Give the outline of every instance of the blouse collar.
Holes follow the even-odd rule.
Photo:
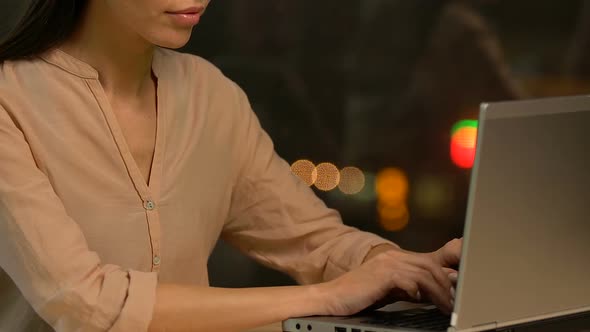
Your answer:
[[[98,71],[89,64],[65,52],[58,48],[53,48],[39,55],[40,57],[47,62],[52,64],[76,76],[87,79],[98,79],[99,77]],[[156,77],[160,78],[161,56],[162,56],[160,47],[156,47],[154,51],[152,63],[152,69]]]

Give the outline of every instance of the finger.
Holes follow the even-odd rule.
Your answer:
[[[422,301],[420,290],[418,283],[412,278],[408,276],[408,271],[406,271],[397,273],[397,280],[394,281],[394,288],[392,289],[392,293],[394,296],[397,295],[399,296],[400,294],[399,290],[402,290],[405,295],[401,295],[400,298],[405,298],[405,300],[411,299],[412,300],[418,302]]]
[[[447,275],[453,286],[456,286],[458,279],[458,271],[455,270],[450,268],[444,268],[443,266],[443,272]]]
[[[443,271],[442,267],[438,266],[430,255],[431,254],[425,254],[407,253],[401,257],[401,259],[398,258],[398,263],[396,270],[400,272],[408,271],[413,273],[413,275],[419,274],[417,275],[427,274],[429,279],[435,282],[437,289],[441,290],[443,293],[438,292],[437,294],[443,294],[444,298],[451,299],[451,290],[453,286],[447,274]]]
[[[412,261],[400,263],[398,269],[412,272],[412,276],[416,274],[417,273],[431,273],[429,269],[425,268],[422,264],[418,264],[414,261],[412,259]]]
[[[421,254],[419,255],[413,255],[409,260],[409,262],[427,271],[431,274],[441,287],[443,287],[450,295],[450,291],[452,284],[448,276],[439,265],[437,265],[430,255],[426,254]]]
[[[426,271],[422,271],[421,273],[409,272],[415,274],[411,277],[416,280],[421,290],[425,291],[428,298],[444,312],[448,314],[451,312],[452,308],[450,288],[441,287],[431,274]]]
[[[399,301],[414,302],[421,302],[421,299],[419,290],[413,295],[409,295],[409,293],[405,290],[401,288],[395,288],[388,294],[388,298],[392,303],[395,302]]]
[[[372,305],[361,311],[361,313],[367,313],[381,308],[387,305],[400,301],[419,303],[420,301],[415,299],[415,297],[410,296],[407,291],[397,286],[389,292],[387,296],[377,301]],[[418,289],[418,294],[420,293]]]
[[[395,302],[395,300],[392,300],[389,297],[379,300],[373,304],[364,309],[359,312],[360,314],[367,313],[377,310],[387,305]]]
[[[440,265],[446,267],[458,265],[460,261],[460,257],[462,248],[462,238],[458,239],[454,239],[448,242],[441,248],[433,253],[439,262]]]

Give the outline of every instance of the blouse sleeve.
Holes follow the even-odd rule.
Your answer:
[[[235,187],[233,191],[229,219],[225,226],[222,236],[225,240],[257,260],[270,267],[287,273],[300,283],[315,283],[332,279],[345,272],[361,264],[370,249],[384,243],[394,244],[373,234],[343,225],[339,212],[328,208],[303,181],[293,175],[288,164],[276,154],[271,140],[261,127],[243,91],[234,84],[238,100],[236,120],[236,144],[240,146],[238,162],[239,169]]]
[[[45,174],[37,167],[29,146],[22,132],[4,108],[0,104],[0,267],[7,273],[36,312],[42,318],[57,331],[146,331],[151,320],[155,299],[157,274],[127,270],[117,266],[102,264],[97,254],[88,248],[84,235],[76,222],[70,218]]]

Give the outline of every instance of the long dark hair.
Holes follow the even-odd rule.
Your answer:
[[[0,40],[0,63],[9,60],[25,59],[33,57],[55,46],[69,37],[76,27],[87,5],[89,0],[32,0],[25,14],[15,28],[7,35],[5,39]]]

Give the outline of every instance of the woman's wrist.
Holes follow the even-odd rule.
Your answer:
[[[381,253],[393,250],[398,250],[400,249],[396,247],[391,244],[385,243],[386,244],[381,244],[376,246],[371,249],[365,257],[363,261],[363,263],[364,263],[372,259]]]
[[[305,286],[308,300],[301,304],[303,309],[303,316],[322,315],[329,315],[330,298],[334,293],[331,281],[322,283],[314,284]]]

